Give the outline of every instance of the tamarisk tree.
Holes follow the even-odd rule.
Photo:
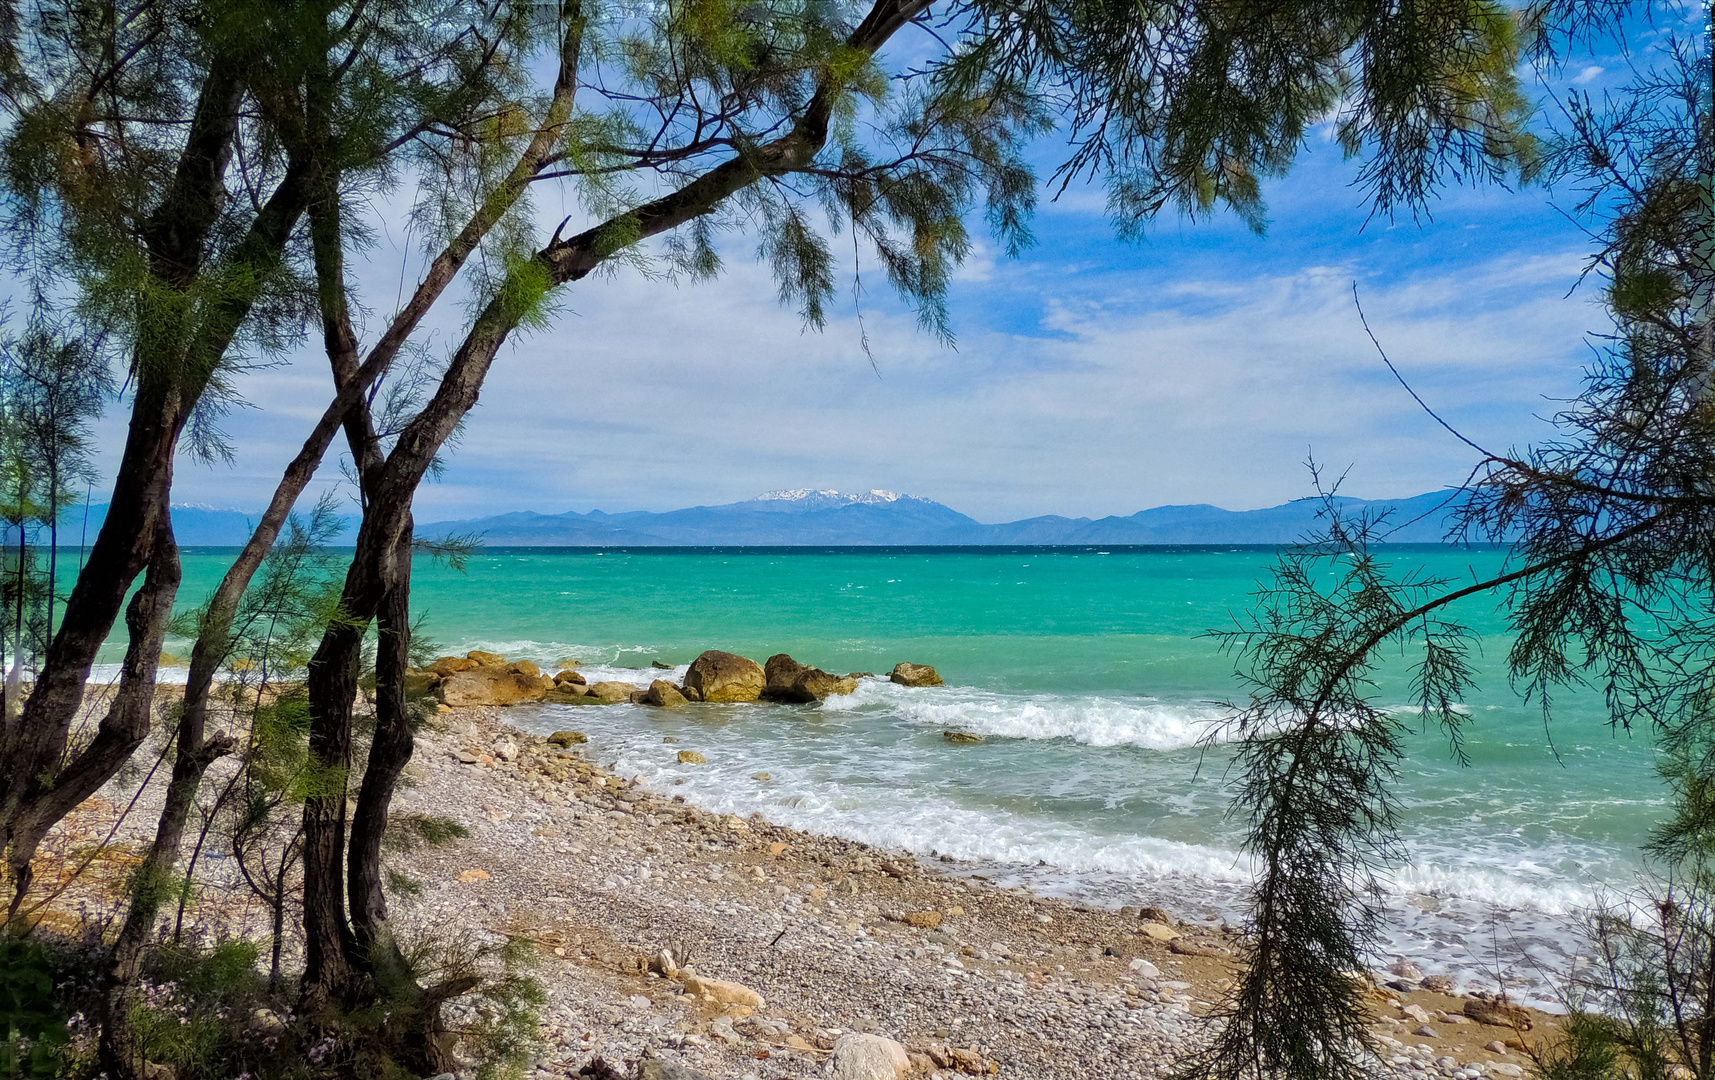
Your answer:
[[[328,147],[353,179],[372,177],[399,148],[478,124],[505,96],[500,77],[519,41],[485,4],[283,2],[165,3],[154,0],[67,1],[5,8],[8,31],[0,98],[10,122],[0,152],[8,252],[37,309],[64,309],[107,348],[99,359],[124,365],[132,412],[106,515],[43,656],[22,716],[0,728],[0,838],[16,906],[29,886],[31,857],[45,831],[120,769],[149,730],[157,657],[180,577],[167,507],[175,457],[185,436],[192,453],[219,456],[218,412],[236,393],[234,379],[248,358],[274,354],[295,341],[315,307],[302,217],[316,196],[316,162],[284,152],[281,123],[303,127],[305,71],[324,69],[322,111],[345,119]],[[145,578],[126,609],[129,644],[116,694],[90,737],[72,741],[91,665],[139,574]],[[228,614],[285,521],[291,498],[271,510],[215,605],[195,673],[206,682],[222,653],[221,611]],[[331,404],[330,437],[366,386],[361,378]],[[328,442],[312,438],[291,473],[307,482]],[[202,753],[195,738],[181,741],[181,752]],[[188,708],[193,728],[202,710]]]
[[[1630,985],[1610,985],[1601,1003],[1628,1020],[1582,1022],[1547,1075],[1605,1080],[1654,1075],[1710,1075],[1715,1053],[1715,962],[1682,946],[1709,943],[1710,849],[1715,826],[1715,438],[1715,353],[1711,317],[1715,248],[1715,134],[1711,125],[1709,36],[1676,39],[1616,102],[1570,93],[1538,167],[1573,192],[1597,242],[1587,272],[1600,280],[1611,326],[1593,336],[1600,353],[1579,396],[1554,418],[1557,436],[1523,453],[1498,453],[1465,441],[1479,456],[1470,483],[1448,497],[1457,510],[1455,539],[1507,544],[1505,567],[1489,580],[1458,582],[1392,573],[1385,559],[1386,519],[1342,519],[1330,500],[1322,533],[1285,554],[1242,625],[1221,635],[1237,652],[1250,697],[1216,736],[1237,742],[1238,808],[1250,821],[1246,847],[1256,862],[1244,971],[1220,1011],[1225,1027],[1210,1047],[1186,1061],[1185,1076],[1358,1077],[1368,1037],[1360,974],[1374,952],[1379,878],[1403,859],[1391,789],[1404,753],[1405,720],[1373,699],[1382,656],[1404,656],[1418,713],[1445,731],[1456,754],[1467,716],[1458,706],[1472,688],[1471,634],[1458,618],[1458,602],[1483,597],[1507,610],[1514,638],[1507,659],[1515,683],[1550,716],[1556,691],[1581,683],[1601,690],[1614,726],[1654,729],[1673,809],[1651,847],[1684,892],[1653,947],[1654,969],[1632,967]],[[1608,954],[1615,971],[1643,953]]]

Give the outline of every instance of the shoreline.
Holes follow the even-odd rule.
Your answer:
[[[468,839],[406,860],[425,883],[423,895],[398,914],[419,926],[476,923],[494,937],[522,934],[538,944],[545,965],[536,973],[550,990],[539,1078],[575,1075],[594,1056],[633,1060],[649,1050],[718,1078],[805,1077],[820,1070],[840,1033],[867,1030],[901,1042],[925,1076],[987,1073],[1042,1078],[1160,1076],[1184,1046],[1202,1037],[1205,1016],[1235,973],[1233,933],[1218,924],[1178,922],[1162,911],[1116,911],[990,884],[941,862],[714,812],[613,775],[590,757],[587,746],[558,747],[509,723],[502,708],[449,709],[419,735],[414,787],[400,793],[399,808],[451,813],[472,828]],[[1380,989],[1374,996],[1379,1044],[1393,1060],[1377,1063],[1376,1075],[1512,1076],[1524,1073],[1517,1032],[1464,1018],[1470,997]],[[688,983],[648,969],[663,949],[688,948],[697,977],[741,984],[761,996],[763,1005],[719,1004],[683,992]],[[1537,1036],[1551,1018],[1531,1012]],[[1516,1043],[1504,1054],[1482,1048],[1498,1042]]]

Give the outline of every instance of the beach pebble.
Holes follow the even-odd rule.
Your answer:
[[[894,1040],[871,1034],[848,1033],[840,1036],[834,1044],[832,1059],[832,1076],[837,1080],[895,1080],[906,1075],[911,1069],[911,1063],[905,1048]]]
[[[1413,1034],[1423,1037],[1430,1038],[1438,1038],[1439,1034],[1434,1028],[1426,1024],[1418,1027],[1413,1030]]]
[[[1400,1007],[1401,1014],[1419,1024],[1426,1024],[1431,1020],[1428,1012],[1421,1006],[1414,1003],[1409,1003]]]
[[[1164,942],[1171,941],[1181,936],[1177,931],[1164,923],[1149,921],[1140,924],[1140,933],[1154,940]]]
[[[1492,1053],[1504,1055],[1508,1052],[1508,1048],[1504,1043],[1499,1040],[1494,1040],[1484,1045],[1484,1049]]]
[[[761,1007],[765,1002],[763,996],[755,991],[738,983],[724,980],[703,978],[689,969],[682,969],[679,974],[687,992],[695,997],[706,997],[720,1003]]]
[[[1130,970],[1145,978],[1161,978],[1161,972],[1158,967],[1146,959],[1140,957],[1131,960],[1128,966]]]
[[[1402,957],[1396,957],[1396,961],[1389,969],[1390,973],[1402,979],[1421,983],[1424,977],[1418,966]]]

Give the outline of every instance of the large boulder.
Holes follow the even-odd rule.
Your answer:
[[[708,999],[721,1004],[734,1004],[760,1008],[766,1003],[763,995],[739,983],[698,976],[692,968],[680,968],[678,974],[687,994]]]
[[[764,696],[772,700],[794,702],[807,702],[818,701],[832,695],[853,693],[858,683],[854,677],[833,675],[820,669],[800,664],[786,654],[776,654],[768,659],[765,669],[766,684]]]
[[[600,704],[612,704],[630,701],[633,694],[640,692],[640,688],[630,683],[614,681],[604,681],[588,685],[586,697]]]
[[[553,679],[557,685],[569,683],[579,685],[587,685],[587,678],[580,672],[574,669],[565,669],[555,673]]]
[[[426,693],[434,689],[439,683],[442,677],[437,673],[431,670],[408,669],[405,675],[404,684],[405,689],[408,694],[417,695]]]
[[[442,702],[451,707],[503,706],[538,700],[545,696],[546,690],[553,685],[550,679],[546,688],[542,684],[543,680],[491,666],[485,666],[455,673],[441,680],[436,689]]]
[[[467,658],[478,666],[483,667],[504,667],[507,662],[505,657],[499,654],[478,650],[472,650],[467,653]]]
[[[758,700],[766,687],[767,681],[763,668],[746,658],[718,650],[710,650],[703,653],[690,665],[685,678],[685,687],[696,691],[697,699],[706,702],[742,702]]]
[[[672,682],[658,679],[653,681],[643,700],[644,704],[658,707],[671,708],[681,707],[688,704],[688,700]]]
[[[534,678],[539,677],[542,673],[538,665],[527,660],[507,664],[507,670]]]
[[[939,686],[944,684],[933,666],[901,662],[895,666],[890,675],[890,680],[897,684],[915,687]]]
[[[912,1068],[906,1049],[894,1040],[873,1034],[847,1033],[839,1037],[834,1044],[831,1062],[831,1072],[835,1080],[896,1080],[907,1075]]]
[[[469,670],[478,666],[475,662],[466,657],[445,656],[436,660],[425,669],[444,678],[462,671]]]
[[[799,672],[805,670],[805,666],[799,663],[788,654],[782,653],[769,656],[764,666],[766,696],[773,697],[787,692]]]
[[[1481,1024],[1499,1027],[1509,1027],[1521,1031],[1530,1031],[1534,1025],[1529,1010],[1502,1000],[1473,998],[1466,1000],[1463,1009],[1464,1016]]]

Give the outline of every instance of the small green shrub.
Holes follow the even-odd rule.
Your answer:
[[[54,970],[47,952],[39,943],[0,936],[0,1077],[48,1080],[59,1075],[66,1045],[70,1042],[69,1016],[55,992]]]

